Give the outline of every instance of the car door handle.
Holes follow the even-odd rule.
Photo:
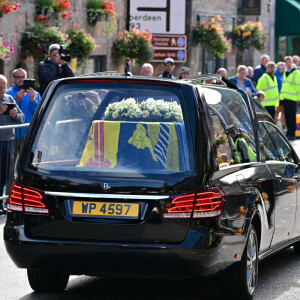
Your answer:
[[[275,174],[276,180],[280,182],[282,182],[282,176],[277,174]]]

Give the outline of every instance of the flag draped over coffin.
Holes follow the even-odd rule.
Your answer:
[[[184,134],[184,127],[183,123],[162,123],[146,122],[142,123],[134,122],[94,121],[91,126],[87,141],[78,167],[111,168],[122,167],[145,170],[153,170],[178,171],[182,169],[181,165],[183,160],[182,157],[184,152],[182,143],[185,141]]]

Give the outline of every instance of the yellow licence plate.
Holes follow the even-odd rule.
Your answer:
[[[72,215],[75,216],[105,217],[122,218],[139,218],[139,203],[115,203],[101,202],[79,201],[74,201],[73,206]]]

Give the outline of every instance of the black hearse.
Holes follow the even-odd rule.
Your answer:
[[[64,290],[70,274],[140,274],[178,277],[182,278],[207,276],[219,274],[223,288],[221,292],[235,299],[251,299],[257,285],[258,261],[279,250],[294,244],[295,252],[300,252],[300,196],[297,190],[299,185],[299,160],[294,150],[263,108],[224,78],[213,76],[180,80],[122,76],[115,73],[98,73],[54,81],[49,87],[33,118],[17,168],[17,176],[10,193],[7,208],[7,220],[4,230],[5,246],[14,263],[21,268],[27,268],[30,285],[37,292]]]

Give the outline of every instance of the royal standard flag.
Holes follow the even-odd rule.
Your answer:
[[[91,126],[87,141],[78,167],[109,168],[121,168],[143,170],[179,171],[181,168],[183,152],[182,138],[184,129],[183,123],[127,122],[99,121],[94,121]]]

